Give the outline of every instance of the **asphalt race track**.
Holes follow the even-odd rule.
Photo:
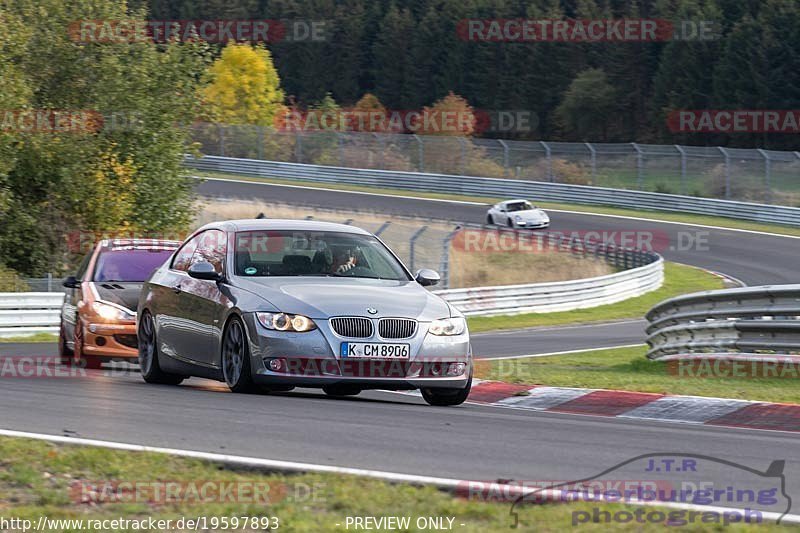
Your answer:
[[[656,452],[704,453],[762,470],[774,459],[786,459],[787,492],[800,502],[800,439],[793,433],[741,429],[515,410],[470,404],[454,408],[433,408],[414,395],[374,391],[349,399],[331,399],[311,389],[267,396],[230,394],[222,384],[192,378],[179,387],[146,385],[135,371],[105,370],[69,377],[3,379],[0,385],[0,428],[5,429],[276,459],[463,479],[572,480],[594,475],[599,471],[640,454]],[[748,284],[795,283],[800,240],[767,235],[616,218],[552,212],[552,229],[617,231],[635,229],[666,231],[675,240],[680,232],[708,232],[708,250],[665,249],[662,254],[668,259],[723,272]],[[481,222],[486,211],[484,206],[284,187],[214,181],[201,184],[197,191],[206,196],[242,197],[346,209],[356,207],[387,213]],[[591,327],[550,328],[474,335],[474,348],[481,356],[500,357],[639,343],[643,341],[643,321],[630,321]],[[51,344],[0,344],[0,355],[52,356],[56,348]],[[703,473],[707,480],[723,486],[736,481],[737,471],[721,468]]]
[[[498,333],[478,333],[472,335],[473,348],[477,357],[484,358],[492,358],[547,354],[567,350],[578,350],[641,343],[645,320],[637,320],[599,325],[549,327],[507,331]],[[57,353],[57,345],[53,343],[0,343],[0,356],[17,356],[37,357],[41,356],[54,357]],[[569,341],[565,342],[564,336],[569,335]],[[536,342],[531,342],[532,337]]]
[[[413,395],[370,391],[352,399],[332,399],[312,390],[265,396],[231,394],[220,383],[193,379],[178,387],[146,385],[135,372],[86,371],[86,376],[43,379],[4,379],[0,391],[3,429],[238,455],[471,480],[571,480],[596,475],[599,471],[640,454],[656,452],[704,453],[763,470],[774,459],[787,459],[787,490],[796,501],[800,494],[800,478],[791,475],[800,472],[800,441],[796,434],[674,424],[515,410],[469,404],[456,408],[432,408]],[[703,472],[704,479],[723,485],[735,483],[738,472],[728,467]]]
[[[563,351],[579,350],[637,344],[643,344],[644,329],[647,323],[644,319],[596,325],[568,326],[559,326],[514,330],[492,333],[476,333],[471,336],[473,348],[476,356],[482,358],[492,358],[555,353]]]
[[[650,230],[660,235],[669,236],[669,247],[656,250],[668,260],[704,268],[731,276],[749,285],[798,283],[799,277],[796,258],[800,255],[800,239],[721,229],[710,229],[688,225],[552,211],[548,210],[551,220],[551,229],[555,231],[596,231],[613,232]],[[210,197],[256,199],[265,201],[343,209],[373,210],[380,213],[444,219],[462,222],[484,223],[488,205],[439,201],[316,189],[305,187],[291,187],[256,183],[209,180],[196,187],[199,194]],[[702,248],[679,249],[688,242],[689,237],[706,239]],[[255,214],[242,213],[248,217]]]

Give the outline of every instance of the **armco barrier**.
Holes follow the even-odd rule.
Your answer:
[[[662,360],[679,359],[694,359],[708,357],[725,357],[748,360],[779,360],[786,357],[800,356],[800,285],[777,285],[708,291],[677,297],[661,303],[648,312],[646,316],[650,323],[648,330],[649,358]]]
[[[441,193],[507,198],[520,197],[536,200],[640,209],[649,209],[726,217],[766,223],[773,223],[800,227],[800,208],[703,198],[659,193],[535,181],[509,179],[349,168],[210,156],[199,158],[186,156],[185,166],[203,171],[230,173],[252,176],[311,181],[321,183],[334,183]]]
[[[0,337],[24,336],[39,333],[57,333],[59,329],[60,312],[64,297],[64,293],[48,292],[30,292],[28,293],[0,293]]]
[[[559,282],[522,285],[433,291],[469,316],[515,314],[527,312],[553,312],[593,307],[618,302],[660,288],[664,280],[663,259],[658,256],[654,261],[646,265],[613,274],[592,278]],[[0,293],[0,336],[15,336],[46,332],[58,333],[59,316],[64,295],[60,293]]]
[[[593,278],[558,282],[508,286],[455,289],[434,292],[452,304],[467,316],[509,315],[530,312],[554,312],[588,308],[614,303],[644,294],[662,286],[664,277],[663,259],[659,257],[653,262],[644,266],[625,271]]]

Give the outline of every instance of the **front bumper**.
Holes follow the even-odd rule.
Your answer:
[[[85,354],[101,357],[130,359],[138,357],[136,323],[124,324],[100,323],[90,323],[85,330],[83,348]]]
[[[367,389],[411,390],[421,388],[439,388],[462,389],[467,386],[472,368],[472,356],[468,332],[457,336],[435,336],[427,334],[428,324],[420,322],[414,337],[407,339],[381,339],[376,337],[365,339],[346,339],[338,336],[330,329],[327,320],[316,321],[318,329],[303,333],[280,332],[266,329],[256,322],[252,314],[244,317],[250,334],[251,374],[256,383],[267,385],[288,385],[314,387],[345,384]],[[339,357],[340,342],[372,342],[405,343],[410,345],[411,357],[406,360],[378,360],[350,359]],[[269,369],[266,362],[276,358],[285,362],[281,371],[276,372]],[[464,370],[458,375],[447,375],[447,369],[461,362]]]
[[[550,221],[537,222],[527,221],[523,221],[519,222],[515,221],[514,226],[521,229],[541,229],[546,228],[550,226]]]

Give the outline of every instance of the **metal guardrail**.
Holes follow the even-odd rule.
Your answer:
[[[614,303],[660,288],[664,279],[663,258],[654,253],[620,249],[607,245],[573,241],[556,243],[572,253],[602,257],[611,264],[647,264],[608,275],[579,280],[521,285],[459,289],[433,291],[469,316],[515,314],[530,312],[553,312],[587,308]],[[18,336],[44,332],[57,333],[62,302],[64,297],[63,293],[0,293],[0,336]]]
[[[704,358],[714,356],[722,356],[734,359],[757,360],[775,360],[787,356],[800,355],[800,285],[776,285],[708,291],[677,297],[661,303],[648,312],[646,316],[651,325],[647,328],[649,349],[648,358],[662,360]]]
[[[614,303],[641,295],[661,287],[664,279],[663,259],[659,257],[649,264],[621,272],[593,278],[569,281],[509,286],[456,289],[434,292],[452,304],[467,316],[507,315],[534,312],[539,313],[564,311],[588,308]]]
[[[190,129],[192,140],[198,143],[202,152],[209,155],[357,168],[509,178],[656,192],[768,204],[795,206],[800,205],[800,190],[796,186],[800,168],[800,152],[729,148],[717,146],[664,145],[633,143],[599,143],[509,140],[472,137],[350,131],[282,131],[262,126],[209,123],[194,123]]]
[[[450,194],[501,198],[524,197],[534,200],[610,206],[639,209],[648,209],[725,217],[759,222],[780,224],[800,227],[800,208],[704,198],[631,190],[512,179],[362,169],[209,156],[197,159],[187,155],[185,165],[200,171],[240,174],[250,176],[302,180],[320,183],[344,184]]]
[[[39,333],[58,333],[61,309],[64,298],[64,293],[54,292],[25,292],[21,293],[0,293],[0,337],[24,336]]]

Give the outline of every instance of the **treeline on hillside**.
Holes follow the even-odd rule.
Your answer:
[[[215,19],[256,19],[325,20],[325,42],[278,42],[270,45],[285,94],[301,105],[319,101],[329,92],[340,105],[351,105],[366,93],[373,93],[390,109],[417,109],[445,96],[450,91],[463,96],[477,109],[531,110],[539,116],[539,128],[527,138],[572,141],[653,142],[797,149],[797,135],[773,134],[700,135],[671,133],[666,125],[667,113],[677,109],[796,109],[800,100],[800,3],[795,0],[411,0],[216,0],[200,3],[190,0],[139,0],[148,3],[151,17],[158,20]],[[463,40],[456,34],[463,19],[566,19],[642,18],[692,22],[713,21],[717,39],[666,42],[592,43],[541,42],[535,43],[479,42]],[[570,114],[580,116],[582,120],[570,120]]]

